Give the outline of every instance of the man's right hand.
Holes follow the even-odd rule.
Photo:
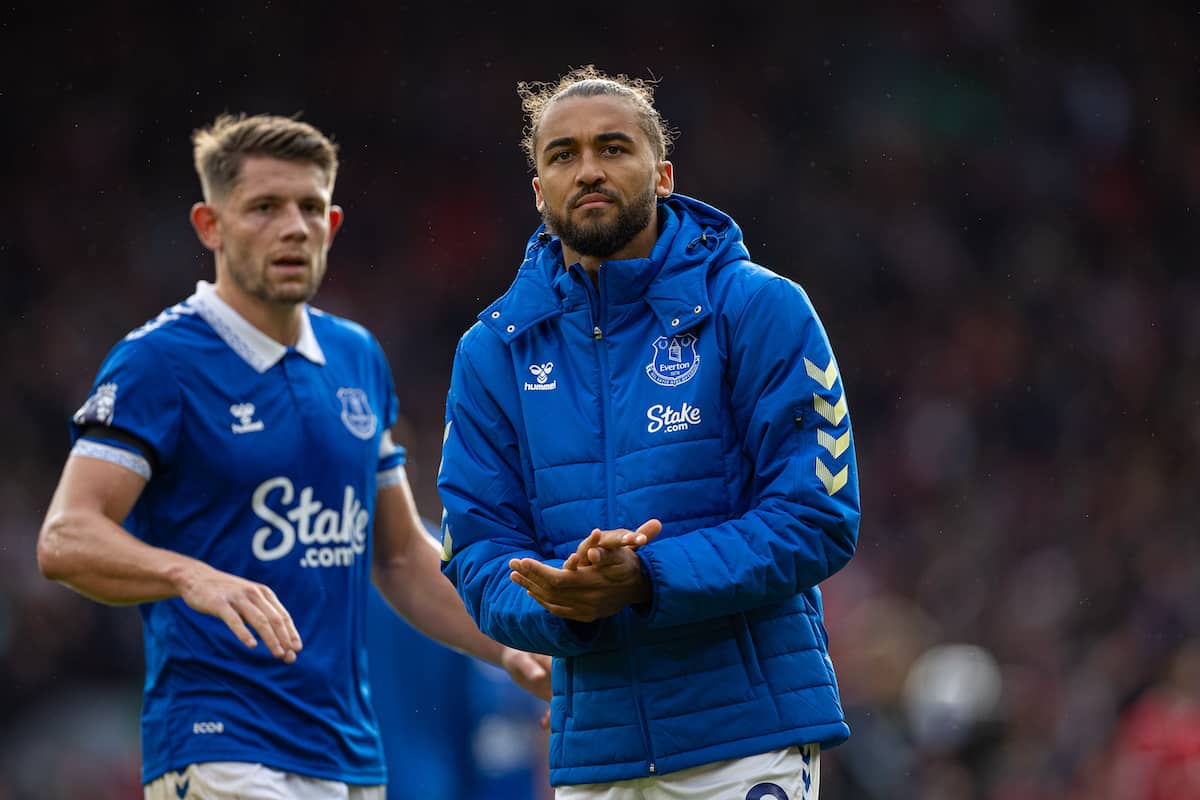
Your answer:
[[[223,572],[200,562],[192,562],[196,566],[178,579],[180,596],[189,607],[196,611],[214,616],[222,620],[247,648],[257,647],[257,641],[250,628],[254,629],[274,656],[289,664],[294,662],[303,645],[291,616],[270,587]]]
[[[568,557],[562,567],[566,570],[574,570],[584,566],[599,566],[616,560],[611,552],[624,547],[634,550],[655,538],[662,531],[662,523],[657,519],[653,518],[645,522],[634,531],[626,529],[605,530],[595,529],[577,546],[577,550]]]

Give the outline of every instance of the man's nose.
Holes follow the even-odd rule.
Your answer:
[[[283,213],[284,215],[281,236],[290,239],[305,239],[309,234],[309,224],[298,204],[290,203],[285,206]]]
[[[578,182],[584,185],[594,185],[603,181],[606,177],[602,162],[598,155],[590,152],[584,152],[580,160],[580,167],[577,176]]]

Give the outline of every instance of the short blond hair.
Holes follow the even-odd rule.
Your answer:
[[[320,168],[327,178],[329,187],[333,187],[338,167],[337,146],[330,138],[310,124],[291,117],[272,115],[221,114],[210,126],[195,130],[192,135],[194,163],[206,201],[227,197],[239,180],[243,160],[249,156],[265,156],[290,161],[310,163]]]

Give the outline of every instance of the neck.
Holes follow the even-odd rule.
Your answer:
[[[216,294],[227,304],[253,326],[274,340],[285,346],[294,346],[299,338],[303,308],[303,303],[272,303],[231,288],[219,281],[215,287]]]

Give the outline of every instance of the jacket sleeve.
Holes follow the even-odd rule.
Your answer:
[[[447,403],[442,462],[437,483],[444,508],[442,526],[442,570],[458,591],[481,631],[495,640],[521,650],[559,656],[575,655],[589,650],[604,624],[576,625],[549,613],[510,578],[509,559],[527,557],[544,560],[537,550],[530,505],[523,481],[517,434],[495,393],[512,378],[495,374],[482,375],[472,364],[467,335],[459,344],[454,361]],[[479,360],[498,371],[509,364],[507,353],[486,354]],[[562,559],[545,563],[561,567]]]
[[[792,281],[776,276],[759,285],[740,310],[720,319],[727,331],[726,366],[736,431],[741,438],[743,458],[752,470],[747,512],[726,522],[653,541],[638,552],[654,585],[653,600],[643,612],[652,628],[684,624],[779,603],[820,583],[847,563],[856,547],[860,514],[858,477],[852,429],[841,377],[826,333],[805,292]]]

